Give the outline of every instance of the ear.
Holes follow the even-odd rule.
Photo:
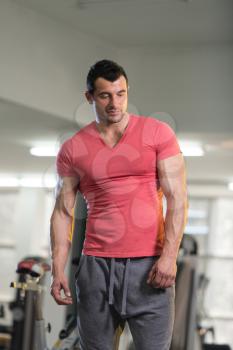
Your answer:
[[[93,102],[93,95],[88,91],[86,91],[85,94],[86,100],[87,98],[88,103],[92,104]]]

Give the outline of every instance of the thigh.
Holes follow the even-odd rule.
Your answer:
[[[114,347],[114,343],[117,332],[117,329],[120,322],[120,317],[112,305],[109,305],[108,300],[108,266],[103,259],[90,256],[82,256],[79,269],[76,278],[77,301],[78,321],[78,325],[80,336],[81,350],[112,350]]]
[[[150,296],[150,302],[148,304],[145,296],[145,305],[141,313],[136,314],[127,320],[131,331],[135,346],[136,350],[169,350],[171,341],[174,321],[174,305],[175,287],[173,286],[163,290],[154,289],[154,303],[151,303],[151,293]]]

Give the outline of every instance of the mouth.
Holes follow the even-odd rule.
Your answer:
[[[118,115],[119,113],[119,111],[115,110],[109,110],[106,112],[110,115]]]

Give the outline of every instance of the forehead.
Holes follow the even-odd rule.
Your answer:
[[[95,91],[99,91],[97,92],[104,91],[109,91],[109,92],[113,91],[126,90],[127,88],[127,84],[126,80],[124,76],[120,76],[118,79],[113,82],[112,82],[100,77],[95,81]]]

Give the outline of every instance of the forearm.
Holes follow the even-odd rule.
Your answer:
[[[165,219],[165,238],[163,250],[162,255],[168,257],[176,259],[178,255],[179,249],[187,219],[187,197],[186,193],[181,194],[183,195],[177,196],[172,196],[167,199],[167,209]]]
[[[62,212],[55,210],[52,216],[51,221],[51,230],[50,234],[51,240],[51,247],[52,269],[52,274],[57,276],[64,273],[65,266],[67,261],[71,244],[69,238],[69,234],[71,229],[72,221],[72,217]]]

